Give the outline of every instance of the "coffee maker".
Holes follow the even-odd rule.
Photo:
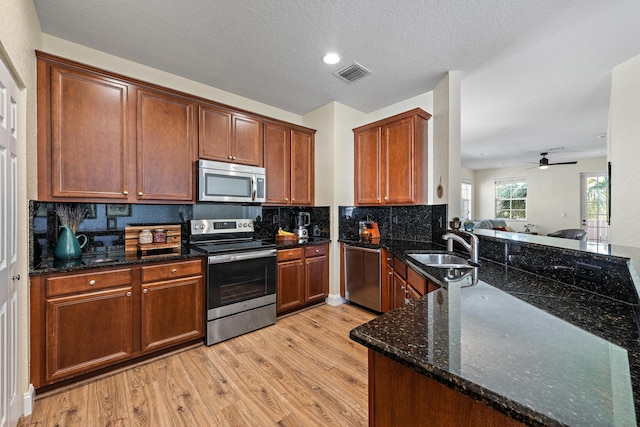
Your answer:
[[[310,213],[301,211],[296,214],[295,219],[295,227],[293,231],[298,237],[299,241],[304,241],[302,242],[308,241],[309,236],[307,227],[310,225]]]

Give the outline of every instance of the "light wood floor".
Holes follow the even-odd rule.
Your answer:
[[[177,353],[38,398],[32,415],[21,419],[19,426],[297,426],[367,426],[367,350],[348,338],[349,330],[375,316],[370,313],[348,305],[334,307],[323,305],[278,320],[276,325],[209,347],[201,346]]]

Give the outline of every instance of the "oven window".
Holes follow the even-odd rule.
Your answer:
[[[268,257],[209,265],[208,276],[208,310],[255,298],[276,293],[276,257]]]
[[[251,197],[251,178],[244,176],[233,176],[213,174],[210,173],[206,175],[206,190],[205,192],[207,196],[218,196],[241,197]]]

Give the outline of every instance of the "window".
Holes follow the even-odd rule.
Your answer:
[[[461,185],[461,189],[460,218],[467,219],[472,219],[471,205],[471,201],[472,187],[470,181],[463,180]]]
[[[514,179],[498,180],[495,181],[496,196],[496,219],[526,220],[527,216],[526,208],[527,202],[527,183],[525,178],[512,178]]]

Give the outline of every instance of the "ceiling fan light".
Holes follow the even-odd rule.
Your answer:
[[[549,166],[547,165],[540,165],[539,168],[540,170],[544,170],[549,168]]]

